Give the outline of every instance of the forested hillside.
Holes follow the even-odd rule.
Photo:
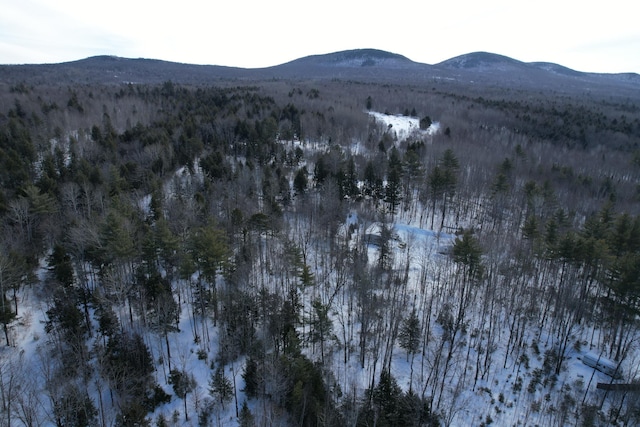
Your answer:
[[[0,320],[3,328],[0,355],[0,417],[3,426],[236,426],[637,425],[640,421],[640,399],[632,387],[616,391],[596,389],[596,383],[637,383],[640,372],[640,99],[466,86],[434,80],[431,85],[385,84],[341,80],[275,81],[222,82],[217,86],[164,84],[0,85]],[[580,362],[588,352],[616,364],[612,377]]]

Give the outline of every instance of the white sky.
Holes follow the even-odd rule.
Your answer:
[[[354,0],[317,0],[312,2],[288,0],[186,0],[176,1],[120,0],[98,1],[60,0],[0,0],[0,63],[46,63],[69,61],[102,54],[133,58],[150,58],[189,63],[236,66],[252,68],[276,65],[304,56],[358,48],[376,48],[400,54],[418,62],[434,64],[455,56],[476,51],[485,51],[506,55],[525,62],[538,61],[554,62],[581,71],[606,72],[640,72],[640,28],[636,6],[629,0],[610,0],[603,2],[568,0],[544,0],[521,2],[510,0],[442,0],[438,2],[400,0],[381,2]]]

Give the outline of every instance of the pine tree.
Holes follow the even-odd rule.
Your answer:
[[[317,160],[314,167],[313,173],[314,177],[313,178],[316,186],[321,186],[325,181],[328,176],[329,176],[330,172],[324,158],[324,156],[320,156]]]
[[[319,342],[321,350],[321,359],[324,363],[324,353],[325,355],[324,347],[326,340],[330,337],[333,326],[332,322],[329,316],[329,306],[323,304],[319,299],[315,299],[312,303],[313,311],[311,326],[310,338],[312,342]]]
[[[474,237],[472,230],[464,230],[462,237],[456,237],[453,247],[453,260],[457,263],[462,264],[465,278],[471,280],[478,279],[482,273],[481,257],[482,253],[482,249],[476,237]]]
[[[401,201],[402,188],[401,180],[402,176],[402,164],[397,150],[394,146],[390,152],[388,163],[387,182],[385,189],[385,200],[389,205],[389,209],[392,214],[395,214],[397,207]]]
[[[101,254],[107,262],[118,261],[126,263],[132,258],[135,253],[134,241],[131,237],[131,233],[128,229],[127,224],[121,213],[117,212],[114,208],[107,216],[101,231],[102,249],[103,249]]]
[[[447,149],[444,153],[442,158],[443,174],[443,186],[444,194],[442,208],[442,215],[440,228],[443,229],[446,214],[446,210],[448,203],[453,197],[455,194],[457,185],[459,166],[458,160],[451,149]]]
[[[371,96],[368,96],[366,99],[365,106],[367,110],[371,110],[373,105],[373,101]]]
[[[231,383],[229,379],[225,376],[224,371],[222,367],[218,366],[211,376],[209,383],[209,392],[211,396],[215,399],[219,401],[223,408],[226,403],[230,402],[233,396],[233,388]]]
[[[407,351],[407,361],[411,355],[409,390],[412,391],[413,385],[413,368],[414,356],[419,350],[421,339],[420,340],[421,333],[420,322],[415,307],[409,316],[403,320],[398,336],[400,346]]]
[[[446,183],[444,174],[442,168],[439,166],[437,164],[429,174],[427,180],[428,180],[429,196],[431,200],[432,204],[431,229],[433,229],[434,225],[434,221],[437,202],[443,199],[445,192]]]
[[[9,256],[6,256],[0,252],[0,322],[3,326],[7,346],[10,346],[10,340],[8,326],[16,318],[16,312],[12,310],[11,303],[6,294],[9,289],[16,289],[16,283],[19,283],[17,270],[15,264]]]
[[[96,425],[96,420],[98,413],[93,401],[86,392],[81,390],[78,386],[73,383],[67,383],[60,392],[61,394],[55,402],[53,410],[54,415],[57,424],[63,426],[86,427]]]
[[[239,414],[238,418],[239,426],[242,427],[253,427],[255,424],[255,420],[253,415],[248,407],[247,403],[248,402],[244,401]]]
[[[305,193],[307,189],[308,181],[308,177],[307,179],[308,174],[306,166],[304,166],[298,170],[294,178],[294,182],[293,183],[296,194],[300,195]]]
[[[380,237],[378,251],[378,267],[384,270],[392,267],[393,263],[393,250],[392,246],[393,228],[385,222],[383,222],[380,227]]]
[[[432,122],[431,118],[428,116],[424,116],[426,117],[421,118],[419,122],[419,127],[421,130],[425,130],[429,128],[431,126]]]
[[[300,281],[303,288],[309,287],[313,285],[315,280],[313,273],[312,274],[311,269],[308,264],[304,264],[300,273]]]
[[[410,354],[413,354],[417,352],[420,346],[420,337],[421,333],[420,326],[420,321],[414,308],[411,313],[407,318],[403,320],[401,328],[398,336],[400,347],[407,351],[407,361]]]
[[[74,279],[73,267],[71,264],[71,257],[66,252],[64,248],[60,245],[55,245],[49,260],[49,267],[53,279],[59,284],[66,288],[72,286]]]
[[[364,189],[363,191],[366,196],[369,196],[377,200],[381,198],[383,194],[383,182],[378,170],[377,171],[376,166],[370,159],[366,164],[364,172]]]
[[[242,377],[245,382],[245,386],[243,390],[248,398],[253,398],[257,397],[259,389],[260,384],[258,374],[258,365],[254,357],[250,355],[247,359],[242,375]]]
[[[209,224],[196,230],[192,237],[192,253],[194,261],[199,268],[204,278],[213,284],[215,280],[218,270],[227,258],[229,251],[227,240],[223,231],[219,229],[213,224]]]
[[[170,371],[169,380],[168,379],[169,384],[172,384],[175,393],[178,397],[184,401],[185,420],[189,421],[187,409],[187,402],[186,400],[187,394],[195,390],[197,384],[193,375],[181,370],[174,369]]]
[[[153,376],[154,368],[153,360],[148,348],[141,335],[134,333],[121,332],[110,337],[101,359],[101,368],[103,376],[109,381],[114,391],[118,393],[123,403],[123,417],[130,416],[146,416],[146,413],[164,400],[160,389]]]
[[[531,215],[526,218],[525,222],[522,227],[522,234],[524,239],[529,240],[533,240],[539,237],[538,221],[534,215]]]
[[[358,187],[358,179],[356,167],[354,157],[350,155],[347,165],[343,187],[344,189],[344,193],[351,198],[355,198],[360,195],[360,191]]]
[[[210,309],[213,309],[214,325],[218,317],[217,311],[218,307],[216,279],[218,271],[228,260],[230,250],[229,249],[226,236],[224,232],[213,224],[209,224],[196,230],[192,235],[191,246],[192,252],[191,252],[193,263],[199,270],[201,277],[196,283],[195,296],[195,311],[202,317],[203,327],[204,328],[204,320],[207,313]],[[189,261],[182,265],[189,270]]]
[[[389,371],[385,369],[381,373],[379,382],[372,393],[372,401],[374,405],[378,410],[378,421],[377,425],[382,426],[394,426],[398,425],[398,420],[400,416],[399,409],[400,400],[402,395],[402,391],[395,378],[391,375]]]

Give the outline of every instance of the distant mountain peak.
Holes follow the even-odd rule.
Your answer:
[[[411,62],[409,59],[401,55],[377,49],[356,49],[354,50],[348,50],[334,53],[333,55],[337,61],[363,61],[361,65],[365,66],[374,65],[373,62],[390,60],[407,61]]]
[[[447,68],[464,69],[475,69],[489,67],[493,68],[498,67],[501,65],[518,66],[524,65],[524,63],[506,56],[488,52],[480,52],[474,52],[458,56],[444,61],[438,64]]]
[[[70,61],[70,63],[108,63],[121,62],[128,61],[128,58],[124,58],[114,55],[94,55],[96,56],[91,56],[80,60]]]
[[[395,68],[403,66],[411,66],[417,64],[402,55],[378,49],[365,48],[361,49],[346,50],[332,53],[308,56],[292,61],[287,64],[339,67],[382,67]]]

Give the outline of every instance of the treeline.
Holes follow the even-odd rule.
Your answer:
[[[574,149],[591,149],[600,145],[606,145],[607,149],[632,152],[638,149],[636,142],[640,134],[640,119],[634,103],[621,101],[615,102],[594,99],[587,96],[583,99],[561,97],[557,99],[547,96],[514,96],[509,94],[507,98],[489,94],[485,97],[446,93],[442,95],[464,103],[472,108],[499,113],[500,119],[494,114],[490,114],[493,120],[484,124],[492,126],[506,126],[515,132],[524,134],[532,138],[544,140]]]

